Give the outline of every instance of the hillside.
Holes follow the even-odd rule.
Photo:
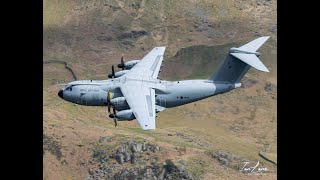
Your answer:
[[[202,0],[169,0],[165,1],[155,0],[86,0],[80,1],[44,0],[44,19],[43,26],[44,34],[43,61],[58,60],[67,63],[79,79],[106,79],[112,64],[118,64],[122,53],[126,59],[140,59],[155,46],[167,46],[161,76],[165,80],[208,78],[223,59],[230,47],[241,45],[258,37],[267,35],[272,37],[258,50],[263,54],[259,57],[271,72],[263,73],[251,68],[243,80],[243,88],[180,107],[166,110],[158,115],[156,131],[142,131],[136,121],[128,122],[119,122],[115,129],[105,107],[87,107],[72,104],[62,100],[57,95],[59,84],[75,80],[63,64],[47,63],[43,65],[44,84],[43,91],[44,156],[43,161],[44,179],[79,179],[103,177],[110,179],[129,177],[135,172],[139,172],[142,177],[172,178],[199,179],[259,179],[276,179],[276,165],[262,158],[258,153],[265,150],[269,159],[276,161],[277,142],[277,39],[276,0],[220,0],[216,1]],[[119,163],[119,153],[133,155],[130,151],[118,149],[134,146],[145,141],[153,147],[158,146],[159,150],[144,150],[137,154],[137,161],[133,163],[127,162]],[[249,175],[239,171],[246,160],[253,166],[259,161],[259,167],[267,167],[268,171],[261,175]]]

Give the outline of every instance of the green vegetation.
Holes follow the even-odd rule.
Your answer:
[[[43,26],[44,28],[48,28],[60,25],[64,15],[72,8],[72,4],[71,1],[59,0],[44,0],[43,3],[44,14],[43,15]]]

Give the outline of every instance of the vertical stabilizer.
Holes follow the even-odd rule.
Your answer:
[[[230,49],[228,54],[224,61],[220,64],[216,71],[212,76],[210,79],[216,82],[220,82],[239,83],[240,81],[250,68],[251,67],[253,67],[260,71],[269,72],[269,71],[265,66],[259,59],[260,53],[256,52],[266,41],[269,37],[269,36],[265,37],[261,37],[254,40],[238,48],[232,48]]]

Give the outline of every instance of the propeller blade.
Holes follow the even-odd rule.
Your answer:
[[[117,125],[117,120],[115,116],[114,120],[115,128]]]
[[[112,76],[114,79],[115,75],[114,66],[112,64]]]
[[[126,69],[125,68],[124,59],[123,58],[124,54],[122,54],[121,58],[122,70]]]
[[[108,90],[107,95],[107,103],[108,109],[108,113],[110,113],[111,97],[112,98],[111,96],[113,95],[111,94],[110,90]]]
[[[115,126],[116,128],[117,124],[116,111],[114,105],[113,107],[114,121]]]
[[[113,112],[116,117],[116,111],[114,105],[113,107]]]
[[[110,113],[110,104],[108,102],[108,113]]]
[[[107,102],[110,103],[111,102],[111,98],[110,100],[111,96],[110,98],[111,94],[109,89],[108,91],[107,98]]]

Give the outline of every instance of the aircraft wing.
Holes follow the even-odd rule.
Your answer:
[[[125,97],[128,104],[133,111],[133,113],[138,121],[143,130],[148,130],[155,129],[155,118],[156,114],[155,109],[155,90],[147,86],[143,86],[142,83],[138,82],[132,82],[121,85],[120,88],[124,97]]]
[[[160,68],[163,60],[163,57],[166,47],[155,47],[144,57],[143,57],[139,63],[135,65],[132,69],[124,75],[123,76],[130,78],[134,78],[145,77],[149,78],[150,77],[156,79],[159,73]]]
[[[120,87],[122,93],[131,109],[132,109],[135,116],[143,130],[148,130],[155,129],[155,118],[156,114],[155,107],[155,90],[151,86],[152,83],[148,84],[147,80],[157,79],[159,72],[163,59],[163,57],[166,47],[155,47],[144,57],[141,60],[141,61],[132,68],[125,75],[121,76],[121,81],[126,83],[121,84]]]

